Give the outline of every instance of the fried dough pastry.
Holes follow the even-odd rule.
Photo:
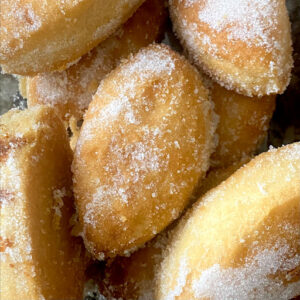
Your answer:
[[[300,294],[300,217],[300,143],[295,143],[278,149],[273,149],[258,156],[200,199],[181,221],[173,234],[171,243],[162,264],[158,278],[157,299],[290,299]]]
[[[110,263],[108,265],[105,269],[104,278],[99,278],[99,287],[100,293],[108,299],[128,299],[132,300],[147,299],[155,299],[154,289],[156,272],[162,260],[162,253],[166,246],[168,241],[167,232],[158,235],[155,239],[149,242],[143,247],[129,257],[118,257]]]
[[[211,167],[207,173],[205,178],[201,181],[201,183],[195,194],[197,197],[196,199],[203,195],[210,190],[218,185],[229,177],[236,171],[245,164],[251,160],[251,156],[245,156],[244,158],[239,161],[237,161],[228,166],[224,167]]]
[[[1,299],[22,299],[26,300],[43,299],[81,299],[83,290],[84,279],[84,273],[86,265],[85,249],[81,239],[72,237],[69,221],[73,213],[73,199],[71,190],[72,180],[70,167],[72,159],[72,154],[64,126],[52,108],[42,107],[38,107],[25,111],[11,110],[0,118],[0,213],[1,217],[0,236],[0,245],[1,261],[0,268],[1,278],[0,282],[1,294]]]
[[[215,167],[226,167],[237,161],[253,155],[267,134],[269,124],[275,108],[276,97],[273,95],[260,98],[256,97],[249,97],[238,94],[236,92],[227,90],[214,82],[211,89],[211,98],[215,105],[215,111],[219,118],[219,123],[216,132],[219,141],[216,149],[211,158],[211,164]]]
[[[211,103],[208,97],[208,91],[202,83],[199,73],[182,57],[165,45],[151,45],[137,53],[110,73],[101,83],[87,111],[76,147],[73,164],[75,198],[86,247],[97,259],[126,254],[133,249],[142,245],[153,237],[179,216],[186,205],[199,180],[204,176],[209,164],[209,158],[214,146],[213,137],[216,125]]]
[[[39,73],[65,69],[68,65],[81,57],[110,35],[123,23],[129,18],[144,0],[133,0],[129,1],[125,0],[84,0],[78,1],[70,0],[46,1],[32,0],[1,0],[0,29],[0,63],[4,72],[31,76]]]
[[[187,0],[170,0],[170,12],[175,31],[194,62],[222,86],[248,96],[259,96],[283,93],[289,82],[292,64],[292,48],[289,17],[285,5],[285,1],[279,0],[228,0],[224,1],[214,0],[193,1]]]
[[[29,107],[39,104],[46,104],[55,107],[62,118],[67,121],[72,117],[76,120],[82,119],[84,113],[104,76],[116,67],[122,59],[126,58],[129,54],[137,52],[141,48],[161,38],[167,15],[166,9],[163,1],[159,0],[147,0],[125,24],[116,32],[89,53],[82,57],[80,61],[63,72],[44,73],[33,77],[26,77],[21,80],[21,90],[24,97],[27,98]]]

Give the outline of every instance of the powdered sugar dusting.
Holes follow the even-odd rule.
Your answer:
[[[190,270],[187,264],[187,258],[185,255],[182,260],[180,262],[178,276],[176,279],[176,281],[175,288],[167,295],[166,299],[169,300],[175,300],[177,296],[180,296],[184,287],[185,287],[187,279],[188,273],[189,275]]]
[[[114,1],[114,5],[113,10],[109,4],[105,5],[96,1],[90,3],[86,1],[69,1],[69,0],[49,2],[50,1],[21,1],[1,0],[1,31],[0,58],[2,65],[2,69],[8,72],[14,73],[31,75],[47,71],[51,71],[65,68],[68,63],[81,56],[91,49],[115,31],[135,10],[142,2],[141,0],[130,0]],[[103,8],[101,15],[96,11]],[[78,15],[78,8],[82,13]]]
[[[80,62],[61,72],[48,73],[40,74],[32,78],[27,78],[27,89],[29,106],[32,106],[37,103],[49,105],[56,107],[61,116],[65,119],[69,119],[73,114],[76,119],[81,119],[84,112],[87,108],[97,87],[98,83],[105,75],[107,73],[113,69],[117,62],[112,60],[109,54],[113,46],[114,46],[112,42],[107,42],[104,46],[96,48],[90,53],[83,57]]]
[[[8,260],[12,264],[18,264],[18,271],[16,268],[16,276],[24,271],[25,272],[29,272],[31,277],[35,277],[35,268],[28,269],[26,264],[32,262],[32,258],[31,237],[26,235],[26,218],[22,215],[23,203],[23,196],[20,169],[16,159],[16,150],[12,148],[11,149],[8,154],[6,161],[0,165],[0,190],[7,192],[1,196],[0,209],[1,220],[0,233],[0,257],[1,263],[5,264]],[[19,290],[28,291],[30,283],[25,276],[22,280],[17,280]],[[22,247],[17,246],[21,243]]]
[[[228,38],[234,40],[238,39],[246,42],[250,44],[254,43],[256,45],[258,44],[270,50],[272,45],[274,44],[270,33],[273,27],[278,25],[276,22],[276,18],[272,18],[277,1],[269,0],[241,0],[237,1],[233,0],[229,0],[221,2],[217,0],[206,0],[206,4],[204,4],[204,8],[199,11],[198,16],[200,21],[205,23],[218,32],[226,31]]]
[[[222,85],[229,89],[234,89],[238,92],[250,96],[255,95],[259,96],[283,92],[289,82],[292,63],[290,29],[287,12],[283,1],[261,0],[241,0],[237,1],[231,0],[227,1],[207,0],[203,1],[189,0],[170,0],[170,10],[175,30],[191,56],[192,60],[215,80]]]
[[[145,46],[157,39],[165,19],[163,12],[164,6],[156,0],[151,3],[148,1],[140,7],[134,15],[111,36],[100,44],[74,64],[69,66],[66,70],[61,72],[45,73],[32,77],[26,77],[28,103],[30,107],[37,103],[50,105],[56,107],[61,116],[67,120],[73,116],[77,119],[81,119],[98,87],[101,80],[126,57],[130,54],[136,52],[143,46]],[[140,36],[140,33],[146,34],[147,38],[143,36],[136,42],[136,35]],[[147,25],[142,24],[146,19]]]
[[[278,149],[273,149],[255,158],[214,189],[204,195],[181,222],[174,234],[172,242],[162,266],[159,280],[162,299],[174,299],[174,292],[180,289],[180,296],[189,298],[190,293],[194,293],[194,297],[198,299],[291,299],[299,294],[300,286],[298,275],[300,263],[300,255],[299,251],[300,241],[299,221],[300,151],[300,143],[295,143]],[[184,275],[185,283],[183,289],[179,279]],[[182,269],[181,262],[186,259],[186,266]]]
[[[0,59],[2,58],[1,56],[5,54],[9,54],[12,50],[9,42],[5,37],[9,30],[15,40],[15,47],[13,50],[15,51],[23,47],[23,39],[30,35],[33,32],[38,30],[41,26],[41,19],[35,12],[31,2],[23,3],[19,0],[13,1],[5,0],[1,0],[1,8],[6,12],[1,14],[1,20],[2,24],[8,23],[12,21],[18,24],[21,23],[24,25],[21,27],[10,27],[9,29],[4,26],[0,26],[0,36],[4,38],[1,39],[0,55]]]
[[[142,140],[125,146],[125,148],[122,146],[112,144],[109,150],[112,154],[111,161],[105,167],[105,171],[112,176],[110,184],[102,184],[99,181],[97,191],[93,196],[93,202],[86,204],[86,213],[84,219],[85,223],[95,226],[96,223],[94,219],[95,216],[94,211],[95,206],[99,207],[109,205],[108,199],[111,197],[117,197],[123,204],[128,205],[128,200],[133,197],[135,193],[131,185],[134,185],[145,180],[147,173],[152,172],[167,171],[169,164],[169,158],[164,155],[164,149],[161,149],[156,146],[156,128],[149,130],[146,125],[144,128],[145,135],[144,133]],[[119,166],[120,162],[126,160],[132,161],[129,167],[131,171],[129,177],[128,174],[123,174],[122,170]],[[157,181],[153,181],[147,186],[145,188],[150,189],[155,196],[158,192],[156,188],[159,183],[159,177]],[[117,172],[113,173],[115,169]]]
[[[270,249],[265,249],[260,252],[250,261],[246,263],[243,267],[237,268],[230,268],[226,269],[217,264],[202,272],[200,277],[193,280],[192,287],[195,297],[199,298],[206,297],[214,299],[239,299],[243,300],[252,299],[290,299],[300,294],[300,281],[293,282],[285,286],[279,278],[276,278],[276,273],[280,271],[290,271],[300,266],[300,255],[296,255],[289,259],[287,257],[290,251],[289,246],[285,245],[281,247]]]
[[[118,85],[115,92],[116,96],[114,97],[105,93],[102,97],[107,97],[111,99],[107,105],[99,110],[99,116],[96,121],[88,123],[83,129],[83,135],[88,139],[93,139],[93,130],[97,135],[97,128],[102,127],[111,126],[119,118],[121,114],[125,116],[126,121],[130,123],[136,123],[138,118],[134,113],[133,105],[137,108],[139,103],[137,102],[133,104],[131,98],[135,97],[135,89],[137,89],[146,81],[153,77],[170,75],[174,68],[174,63],[168,52],[163,50],[159,52],[153,51],[150,56],[146,51],[146,55],[142,50],[136,57],[136,60],[134,64],[128,64],[119,71],[121,76],[128,78],[126,85]],[[101,83],[96,94],[102,93],[102,85]],[[93,107],[92,110],[94,113],[97,107]],[[80,142],[79,140],[78,151],[80,148]]]
[[[149,209],[149,215],[144,219],[146,229],[153,236],[163,228],[164,224],[155,224],[155,220],[165,211],[166,221],[177,217],[199,179],[207,170],[209,163],[208,157],[212,150],[212,138],[215,128],[211,103],[208,99],[208,95],[201,83],[201,79],[192,67],[166,46],[154,45],[144,49],[122,64],[102,81],[95,96],[88,109],[76,147],[73,168],[75,175],[75,196],[77,191],[77,178],[86,180],[79,169],[84,168],[88,173],[93,175],[87,184],[91,186],[87,194],[81,195],[86,199],[81,217],[84,224],[84,235],[89,228],[98,229],[102,219],[111,218],[116,227],[126,234],[134,214],[127,214],[132,207],[138,218],[142,207]],[[187,78],[181,75],[178,64],[193,76]],[[91,159],[87,152],[92,154],[97,170],[90,163]],[[130,238],[130,244],[134,244],[140,233],[136,233],[137,237]],[[124,210],[124,214],[114,213],[117,207]],[[196,87],[200,91],[197,95],[193,94]]]

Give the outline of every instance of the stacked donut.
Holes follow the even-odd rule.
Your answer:
[[[12,110],[0,118],[0,210],[1,294],[7,299],[82,299],[83,289],[93,281],[97,286],[98,299],[277,299],[292,299],[300,294],[300,142],[267,151],[255,157],[265,139],[275,106],[276,94],[283,93],[289,82],[292,65],[290,25],[284,0],[170,0],[168,5],[162,0],[106,1],[19,1],[3,0],[1,4],[0,63],[4,71],[19,75],[20,91],[27,100],[28,108],[24,111]],[[174,31],[183,48],[183,55],[161,43],[169,11]]]

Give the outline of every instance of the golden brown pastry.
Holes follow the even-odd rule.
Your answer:
[[[118,257],[106,266],[103,277],[98,278],[100,293],[108,299],[128,299],[132,300],[151,299],[155,299],[154,289],[155,283],[155,274],[162,260],[162,253],[166,246],[168,241],[167,232],[164,232],[160,234],[153,240],[149,242],[143,247],[129,257]]]
[[[71,187],[72,183],[70,167],[72,159],[72,154],[64,126],[52,108],[42,107],[38,107],[25,111],[13,110],[0,117],[0,215],[1,219],[0,234],[0,245],[1,261],[0,268],[1,278],[0,282],[1,294],[1,299],[22,299],[26,300],[55,299],[81,299],[82,296],[86,263],[85,250],[81,239],[71,236],[70,219],[74,212]]]
[[[38,73],[64,69],[89,51],[115,31],[118,27],[128,19],[144,0],[80,0],[60,0],[56,1],[46,0],[42,1],[36,0],[1,0],[0,29],[0,64],[5,72],[32,76]]]
[[[160,39],[166,19],[167,15],[164,1],[158,0],[147,0],[126,23],[117,30],[114,34],[99,45],[89,53],[82,57],[79,62],[62,72],[45,73],[32,77],[26,77],[21,80],[21,89],[23,95],[28,101],[28,106],[31,107],[37,104],[45,104],[55,107],[62,118],[67,121],[73,117],[76,121],[82,119],[84,113],[87,108],[103,77],[116,67],[122,59],[126,58],[129,54],[137,52],[141,48],[151,43]]]
[[[290,299],[300,294],[300,187],[300,142],[277,149],[273,149],[256,157],[251,161],[218,186],[207,193],[199,200],[180,222],[173,235],[172,240],[158,276],[157,299]]]
[[[201,196],[202,196],[207,192],[218,185],[229,177],[237,170],[242,166],[251,160],[251,156],[245,156],[242,160],[238,161],[235,162],[228,166],[224,167],[211,167],[208,171],[205,178],[202,180],[200,185],[196,192],[197,197],[195,200]]]
[[[170,11],[175,31],[195,63],[221,85],[248,96],[261,96],[265,95],[283,93],[290,80],[290,73],[292,65],[292,53],[290,27],[285,1],[279,0],[228,0],[224,1],[216,0],[170,0]]]
[[[258,149],[266,135],[275,106],[276,99],[275,95],[265,96],[261,98],[255,97],[249,97],[238,94],[236,92],[227,90],[214,82],[211,89],[211,98],[215,105],[215,111],[219,118],[219,123],[216,132],[218,136],[218,144],[216,149],[211,158],[211,162],[214,167],[225,167],[229,166],[233,163],[251,156]]]
[[[214,145],[213,137],[215,129],[215,121],[211,103],[208,97],[208,91],[202,83],[199,73],[182,57],[165,45],[152,45],[143,49],[112,71],[101,83],[87,111],[76,147],[73,165],[75,198],[86,247],[97,259],[126,254],[133,249],[142,245],[164,229],[167,225],[178,217],[188,202],[193,190],[208,168],[210,155]]]

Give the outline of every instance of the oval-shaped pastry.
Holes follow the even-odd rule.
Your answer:
[[[200,199],[181,221],[173,234],[172,240],[158,276],[157,299],[290,299],[300,294],[300,145],[299,142],[277,149],[273,149],[258,156]]]
[[[24,97],[27,98],[29,107],[39,104],[45,104],[55,107],[60,117],[67,121],[73,116],[76,121],[82,119],[84,113],[104,76],[116,67],[119,62],[130,54],[136,52],[141,48],[155,41],[158,41],[162,36],[163,28],[166,21],[167,14],[164,1],[158,0],[147,0],[134,14],[132,17],[111,36],[100,44],[90,52],[81,58],[79,62],[62,72],[43,73],[33,77],[26,77],[21,79],[21,91]]]
[[[213,82],[211,89],[211,98],[215,105],[215,111],[219,118],[219,123],[216,132],[218,136],[218,144],[214,153],[212,154],[211,161],[212,166],[217,167],[226,167],[231,165],[231,164],[247,157],[251,157],[261,144],[266,136],[268,131],[269,125],[275,106],[276,99],[275,95],[265,96],[261,98],[255,97],[249,97],[241,95],[233,91],[228,90]]]
[[[79,1],[69,0],[47,1],[31,0],[1,0],[0,29],[0,63],[4,72],[25,75],[34,75],[38,73],[64,69],[71,63],[78,59],[89,51],[115,31],[120,25],[128,19],[144,0],[83,0]]]
[[[143,49],[110,73],[101,83],[87,111],[76,147],[73,164],[74,186],[77,208],[86,247],[96,258],[101,259],[107,256],[124,255],[130,250],[144,244],[180,215],[198,182],[204,175],[209,165],[209,157],[213,149],[213,136],[215,129],[215,121],[211,103],[208,97],[208,91],[204,86],[198,72],[182,57],[164,45],[152,45]]]
[[[226,0],[226,2],[217,0],[170,0],[170,11],[174,29],[193,60],[200,67],[221,85],[248,96],[254,95],[259,96],[282,93],[289,83],[292,64],[292,54],[290,26],[287,10],[285,6],[285,1],[279,0]]]
[[[74,213],[72,190],[71,164],[72,154],[66,133],[65,127],[52,108],[38,107],[23,112],[15,110],[9,112],[0,117],[0,215],[1,219],[0,234],[0,249],[1,259],[0,268],[1,278],[0,283],[2,299],[22,299],[26,300],[57,299],[73,300],[81,299],[85,277],[86,260],[84,246],[82,240],[71,235],[70,219]]]

